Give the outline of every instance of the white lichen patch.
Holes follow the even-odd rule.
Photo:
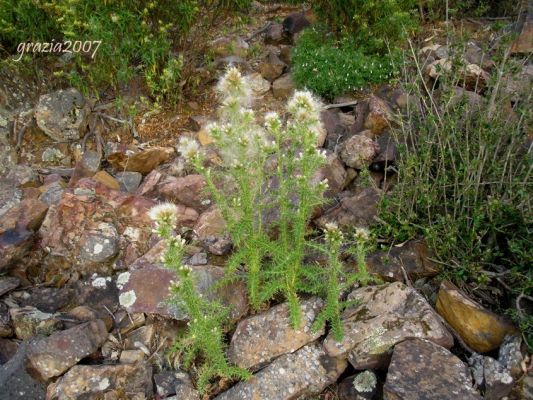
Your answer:
[[[97,277],[95,278],[94,278],[91,284],[93,287],[100,288],[104,288],[107,286],[107,282],[111,281],[111,279],[110,277],[104,278],[106,277]]]
[[[131,290],[120,294],[119,298],[119,302],[122,307],[128,308],[132,306],[136,301],[136,295],[134,290]]]
[[[98,385],[98,389],[99,391],[103,391],[107,389],[110,385],[110,382],[108,378],[105,378],[101,380]]]
[[[103,250],[103,245],[100,243],[96,243],[93,248],[93,254],[95,255],[100,254]]]
[[[375,388],[377,383],[377,379],[375,375],[372,371],[364,371],[355,377],[352,384],[355,390],[360,393],[367,393],[372,392]]]
[[[116,285],[119,290],[123,288],[125,284],[129,281],[130,275],[130,273],[129,272],[125,272],[120,274],[119,274],[117,278]]]

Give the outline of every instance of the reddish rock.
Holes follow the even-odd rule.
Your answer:
[[[107,157],[108,162],[118,171],[129,171],[138,172],[143,174],[147,174],[153,170],[159,165],[168,161],[174,152],[173,148],[155,147],[129,155],[124,152],[119,152],[113,153]]]
[[[201,214],[193,229],[194,233],[200,242],[212,253],[216,255],[223,255],[229,251],[231,247],[231,241],[228,236],[226,230],[226,224],[219,211],[213,206]]]
[[[0,220],[0,235],[4,234],[6,231],[20,228],[31,231],[37,231],[45,217],[48,207],[48,205],[36,199],[30,198],[32,199],[24,199],[5,213]]]
[[[69,187],[74,187],[80,179],[85,178],[91,177],[95,175],[99,169],[101,160],[100,154],[94,151],[87,150],[85,151],[81,160],[76,163],[73,173],[69,182]]]
[[[327,152],[327,164],[320,168],[317,172],[313,180],[313,181],[317,183],[327,178],[328,188],[323,195],[328,198],[333,198],[344,189],[347,177],[347,172],[336,154],[332,152]]]
[[[269,53],[263,61],[260,66],[260,72],[263,78],[271,82],[281,76],[286,67],[287,67],[285,63],[281,61],[277,55],[273,52],[269,52]]]
[[[135,192],[136,195],[152,197],[152,195],[155,195],[156,187],[160,180],[162,176],[161,172],[157,171],[158,170],[153,170],[146,176],[141,184]]]
[[[166,178],[158,184],[158,193],[159,197],[167,201],[176,202],[196,210],[200,213],[204,211],[210,206],[211,202],[205,192],[205,179],[200,175],[188,175],[184,177],[174,177],[170,176]]]
[[[368,105],[369,109],[364,124],[364,128],[371,130],[372,134],[377,135],[381,134],[390,127],[392,120],[392,111],[389,105],[383,100],[373,95],[369,98]]]

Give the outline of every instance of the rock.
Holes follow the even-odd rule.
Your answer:
[[[170,147],[153,147],[130,155],[123,152],[117,152],[110,154],[107,158],[108,162],[118,171],[125,172],[123,171],[138,172],[142,174],[147,174],[153,170],[158,166],[168,161],[174,152],[174,149]]]
[[[169,289],[171,281],[179,280],[173,271],[146,263],[141,269],[123,273],[117,278],[117,286],[119,290],[119,300],[121,305],[130,312],[156,314],[184,321],[188,318],[184,311],[166,303],[169,296]],[[214,294],[210,292],[210,287],[224,277],[224,268],[207,265],[205,266],[192,266],[198,291],[208,298],[216,298],[231,307],[231,317],[237,319],[246,314],[248,308],[245,285],[241,280],[220,288]]]
[[[338,396],[339,394],[339,400],[370,400],[375,397],[377,390],[377,378],[373,371],[367,370],[356,375],[350,376],[344,379],[339,385]]]
[[[0,400],[44,400],[46,392],[45,386],[40,382],[34,379],[26,370],[28,346],[28,342],[23,342],[19,347],[14,357],[0,367]]]
[[[507,335],[504,340],[500,347],[499,352],[498,359],[499,363],[503,365],[506,371],[508,371],[515,380],[519,378],[522,374],[522,369],[521,365],[525,357],[521,350],[522,338],[518,335]]]
[[[471,90],[477,92],[482,91],[486,86],[490,78],[489,74],[479,66],[476,64],[467,64],[463,72],[464,77],[462,80],[466,89]]]
[[[145,177],[143,181],[140,185],[135,192],[136,195],[143,196],[147,196],[151,197],[150,195],[155,192],[156,186],[164,174],[156,170],[153,170]]]
[[[10,314],[16,336],[22,340],[27,340],[37,335],[48,336],[63,326],[57,315],[43,312],[33,307],[24,307],[22,308],[13,308],[10,310]]]
[[[340,150],[340,157],[348,167],[351,167],[359,170],[368,167],[379,152],[379,146],[374,141],[363,134],[359,134],[351,137],[342,143]]]
[[[9,337],[13,336],[13,328],[11,322],[9,310],[8,306],[4,303],[0,301],[0,338]]]
[[[47,392],[47,400],[53,400],[70,399],[75,400],[103,398],[108,399],[107,394],[116,394],[121,393],[121,397],[109,397],[113,399],[123,398],[132,399],[146,399],[153,398],[152,368],[149,364],[143,363],[136,364],[102,365],[76,365],[57,381],[49,386]]]
[[[31,231],[37,231],[45,217],[48,207],[45,203],[33,198],[27,198],[29,199],[24,199],[6,212],[0,221],[0,235],[2,235],[8,231],[17,229],[21,229]]]
[[[149,324],[138,328],[129,333],[126,338],[124,344],[127,349],[135,349],[140,348],[139,344],[149,349],[151,348],[156,337],[156,328],[154,324]]]
[[[146,356],[146,354],[141,350],[123,350],[120,355],[119,361],[123,364],[132,364],[140,362],[144,360]]]
[[[283,45],[278,45],[278,47],[280,51],[279,57],[285,64],[290,65],[292,56],[291,52],[293,47],[289,45],[285,45],[281,44]]]
[[[447,73],[451,72],[452,68],[452,62],[447,59],[439,59],[427,65],[425,69],[425,73],[430,77],[434,79],[438,79],[443,73]]]
[[[31,343],[28,354],[28,367],[32,372],[36,376],[45,381],[51,378],[62,374],[77,363],[78,361],[94,352],[103,344],[107,337],[107,330],[104,321],[100,320],[95,320],[63,331],[54,333],[50,336]]]
[[[402,268],[410,279],[414,281],[423,277],[431,277],[436,275],[439,271],[438,265],[428,259],[431,255],[425,241],[423,240],[412,240],[405,243],[400,247],[395,245],[387,252],[383,251],[370,254],[367,258],[366,262],[369,273],[379,275],[384,281],[403,281],[404,275]]]
[[[241,37],[233,38],[225,37],[221,37],[216,39],[211,42],[210,46],[215,55],[221,57],[236,56],[245,58],[247,55],[249,47],[248,43]]]
[[[378,286],[358,288],[348,295],[348,300],[358,300],[358,305],[346,309],[342,314],[342,319],[345,335],[341,342],[336,342],[330,333],[324,341],[324,347],[329,355],[333,357],[341,357],[347,354],[350,362],[356,370],[373,368],[385,365],[394,346],[407,339],[414,338],[425,338],[449,349],[453,344],[453,338],[441,323],[439,318],[423,297],[414,290],[401,283],[397,282]]]
[[[25,188],[26,187],[35,187],[39,186],[39,178],[37,173],[30,167],[26,165],[18,164],[9,169],[9,170],[5,177],[7,179],[15,182],[17,187]]]
[[[20,281],[18,278],[14,277],[1,277],[0,280],[0,297],[9,292],[15,289],[20,285]]]
[[[196,132],[201,130],[202,129],[210,123],[213,122],[210,117],[205,116],[201,115],[197,115],[195,116],[190,116],[188,120],[189,125],[192,130]]]
[[[332,152],[327,152],[327,163],[318,170],[313,180],[313,182],[317,183],[327,178],[328,188],[324,193],[325,198],[333,198],[344,189],[347,178],[347,172],[336,154]]]
[[[282,25],[285,32],[290,35],[295,35],[300,32],[311,24],[307,18],[306,13],[302,11],[303,12],[299,12],[293,13],[286,17],[283,21]]]
[[[232,337],[228,352],[228,358],[233,364],[246,369],[256,370],[280,355],[292,353],[307,344],[315,340],[324,334],[324,327],[315,332],[311,331],[312,324],[323,306],[323,302],[318,296],[300,302],[303,320],[300,328],[294,331],[290,321],[288,303],[283,303],[273,307],[265,312],[240,321]]]
[[[263,96],[265,94],[269,91],[271,87],[271,83],[267,80],[263,78],[261,74],[257,72],[246,76],[247,81],[248,81],[251,88],[255,97]]]
[[[423,47],[420,51],[420,53],[426,57],[430,57],[434,59],[446,59],[449,57],[449,53],[448,46],[444,45],[436,44],[432,45]]]
[[[326,139],[324,144],[325,148],[331,151],[336,151],[337,147],[345,140],[348,135],[350,128],[346,126],[339,116],[339,113],[335,112],[331,110],[325,110],[321,112],[321,120],[322,124],[326,131]]]
[[[95,175],[99,169],[101,161],[100,154],[94,151],[88,150],[83,153],[82,159],[76,163],[75,167],[69,182],[69,187],[75,187],[77,183],[80,179],[85,178],[91,177]]]
[[[398,158],[399,154],[396,141],[389,132],[385,132],[377,137],[376,141],[379,149],[377,156],[373,160],[372,169],[376,170],[385,171],[390,165],[395,163]]]
[[[511,334],[517,330],[511,323],[499,316],[487,310],[464,295],[451,282],[445,281],[441,284],[436,305],[436,309],[461,337],[469,347],[478,352],[483,353],[493,350],[500,346],[506,334]]]
[[[528,94],[530,93],[533,86],[533,64],[527,64],[522,67],[520,71],[506,74],[502,77],[501,86],[501,91],[513,102],[517,102],[522,99],[526,99]]]
[[[364,122],[364,128],[370,130],[373,135],[381,135],[384,131],[390,127],[392,120],[392,110],[390,106],[383,100],[373,95],[372,95],[368,101],[369,110]]]
[[[512,399],[522,399],[529,400],[533,399],[533,373],[530,372],[524,376],[520,381],[513,393],[516,396]]]
[[[42,193],[39,197],[39,200],[49,206],[59,203],[62,195],[65,190],[65,186],[63,182],[59,181],[56,181],[43,186],[40,189]]]
[[[80,243],[80,258],[83,263],[104,263],[111,260],[118,252],[119,249],[118,244],[119,238],[115,226],[110,223],[105,222],[101,222],[93,229],[84,231]]]
[[[15,356],[19,346],[19,344],[17,341],[8,339],[0,338],[0,367],[5,364]],[[0,381],[1,383],[1,377]],[[1,376],[1,372],[0,375]]]
[[[503,365],[496,360],[490,357],[485,357],[478,354],[473,354],[468,361],[471,367],[473,376],[476,384],[484,393],[484,399],[491,400],[498,400],[508,395],[511,391],[515,382],[512,377]]]
[[[200,400],[200,398],[193,386],[188,374],[180,371],[163,371],[154,375],[154,379],[157,394],[162,398],[166,398],[169,396],[176,395],[177,399]]]
[[[379,192],[371,188],[366,188],[361,190],[356,194],[352,196],[347,195],[340,198],[340,206],[336,206],[328,211],[319,218],[315,220],[317,226],[324,229],[327,223],[336,223],[341,230],[353,227],[368,227],[374,222],[374,218],[377,214],[377,204],[380,200],[380,196]]]
[[[194,209],[200,213],[209,208],[211,201],[204,192],[205,188],[205,179],[200,175],[194,174],[183,177],[173,177],[169,176],[159,183],[157,189],[158,196],[166,201],[175,202],[179,203]]]
[[[511,54],[527,54],[533,52],[533,5],[531,1],[521,2],[526,6],[521,10],[521,14],[519,22],[519,34],[511,46]]]
[[[32,245],[34,240],[34,236],[32,232],[24,229],[16,229],[12,230],[9,230],[0,235],[0,271],[9,268],[13,264],[25,256]]]
[[[286,44],[290,44],[290,39],[288,35],[284,31],[283,25],[280,23],[271,23],[267,30],[266,29],[264,40],[265,44],[275,45]]]
[[[124,172],[119,172],[114,175],[119,184],[120,190],[131,193],[135,193],[139,186],[142,180],[142,174],[138,172],[131,172],[128,171]]]
[[[444,348],[427,340],[414,339],[404,341],[395,346],[383,391],[383,400],[419,400],[428,399],[451,400],[482,400],[481,396],[473,389],[467,367],[460,359]]]
[[[94,180],[101,183],[111,189],[115,190],[119,190],[120,188],[119,182],[115,179],[115,178],[105,171],[101,170],[96,173],[92,178]]]
[[[466,101],[468,105],[468,111],[476,111],[480,108],[483,103],[483,97],[477,93],[465,89],[460,87],[452,87],[452,95],[449,101],[449,105],[452,107],[459,103],[461,101]]]
[[[277,79],[273,82],[272,87],[273,94],[276,99],[285,100],[294,92],[295,86],[290,73],[286,73]]]
[[[16,186],[18,182],[5,178],[0,178],[0,218],[9,210],[21,201],[23,193],[21,189]]]
[[[271,51],[262,62],[259,67],[260,73],[262,77],[271,82],[272,82],[276,79],[281,76],[284,71],[287,67],[287,65],[279,59],[279,58],[275,53]]]
[[[40,96],[38,103],[35,109],[34,116],[38,126],[43,132],[57,142],[67,142],[81,139],[87,128],[87,119],[90,112],[89,107],[81,94],[75,88],[69,88]]]
[[[283,400],[296,399],[302,396],[320,393],[324,388],[336,381],[347,365],[346,360],[329,357],[318,343],[311,343],[294,353],[283,355],[255,374],[251,379],[237,384],[227,391],[216,397],[217,400]]]
[[[58,288],[41,286],[39,287],[33,287],[22,293],[21,299],[15,299],[22,307],[30,306],[35,307],[44,312],[49,313],[54,313],[60,310],[69,304],[73,300],[74,294],[70,288],[64,287]]]
[[[219,211],[213,206],[200,215],[193,229],[193,231],[198,240],[206,247],[209,252],[216,255],[222,255],[227,253],[231,248],[231,241],[226,231],[226,224]]]

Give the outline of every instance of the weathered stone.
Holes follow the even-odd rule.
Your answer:
[[[379,152],[379,148],[378,144],[368,137],[363,134],[359,134],[351,137],[342,143],[340,150],[340,156],[346,165],[359,170],[368,167]]]
[[[154,324],[150,324],[148,325],[142,326],[130,332],[125,339],[124,344],[126,349],[137,349],[140,345],[144,346],[149,349],[151,348],[156,336],[156,329]]]
[[[179,203],[194,209],[200,213],[206,210],[210,206],[211,201],[204,192],[205,184],[204,178],[200,175],[193,174],[182,177],[172,177],[170,176],[166,178],[158,184],[158,193],[159,197],[165,200]]]
[[[149,364],[143,363],[136,364],[102,365],[76,365],[56,382],[48,387],[46,400],[55,400],[70,399],[75,400],[103,398],[108,399],[104,395],[117,391],[122,393],[122,398],[133,399],[146,399],[153,398],[152,368]]]
[[[45,313],[33,307],[24,307],[22,308],[13,308],[10,310],[10,314],[16,336],[20,339],[25,340],[29,339],[37,335],[42,335],[47,336],[51,334],[62,327],[62,323],[55,314]]]
[[[379,192],[371,188],[366,188],[351,196],[345,196],[340,199],[340,205],[329,210],[322,216],[314,221],[321,228],[325,228],[327,223],[336,223],[342,230],[351,227],[368,227],[374,222],[374,218],[377,214],[377,204],[380,198]]]
[[[395,163],[397,159],[399,154],[396,141],[389,132],[385,132],[377,137],[376,141],[379,148],[379,151],[377,155],[373,160],[372,166],[371,168],[375,170],[385,171],[390,165]]]
[[[9,169],[9,170],[5,177],[7,179],[15,182],[17,187],[22,187],[20,188],[29,187],[35,187],[39,186],[39,178],[37,172],[29,166],[21,164],[18,164]]]
[[[271,84],[268,80],[264,79],[260,73],[252,73],[254,74],[247,75],[246,78],[256,98],[257,97],[262,96],[268,92],[271,88]]]
[[[177,399],[198,400],[201,398],[193,387],[192,383],[188,374],[180,371],[163,371],[154,375],[154,379],[157,394],[162,398],[166,398],[169,396],[176,395]]]
[[[130,312],[156,314],[174,318],[178,320],[186,320],[188,317],[183,310],[177,308],[167,303],[171,281],[178,281],[174,272],[169,269],[161,268],[147,263],[140,269],[122,273],[117,279],[117,286],[120,291],[119,300],[121,305]],[[216,298],[232,308],[231,315],[236,319],[246,314],[248,308],[245,285],[240,280],[221,288],[214,293],[210,293],[210,287],[224,276],[224,268],[208,265],[206,266],[193,266],[193,273],[196,278],[196,283],[198,291],[208,298]]]
[[[6,212],[12,208],[21,201],[23,192],[16,186],[18,182],[4,178],[0,178],[0,217],[2,217]]]
[[[212,50],[216,56],[224,57],[231,56],[246,57],[249,47],[248,43],[244,39],[240,37],[234,38],[225,37],[221,37],[216,39],[211,42],[210,46]]]
[[[81,160],[76,163],[75,167],[69,182],[69,187],[75,187],[77,183],[80,179],[94,176],[100,168],[101,158],[99,153],[95,151],[88,150],[83,153]]]
[[[349,360],[355,369],[366,369],[382,366],[387,362],[392,348],[401,341],[412,338],[425,338],[445,347],[450,348],[453,344],[453,338],[441,323],[439,318],[423,297],[414,290],[401,283],[397,282],[384,285],[355,289],[348,297],[349,300],[357,300],[359,304],[345,310],[342,314],[342,321],[345,333],[344,337],[340,342],[336,342],[330,333],[324,342],[324,346],[329,356],[340,357],[348,354]]]
[[[478,92],[485,88],[490,78],[489,74],[479,66],[476,64],[467,64],[463,72],[463,78],[462,80],[466,89]]]
[[[59,332],[57,332],[46,338],[41,339],[31,344],[28,354],[28,367],[36,376],[45,381],[53,377],[61,375],[80,360],[94,352],[102,345],[107,337],[107,330],[105,324],[102,320],[96,320]]]
[[[193,231],[199,241],[203,243],[206,247],[208,251],[216,255],[222,255],[228,252],[231,247],[231,241],[226,232],[226,224],[219,211],[213,206],[200,215],[193,229]]]
[[[123,364],[131,364],[140,362],[144,360],[146,356],[146,354],[141,350],[123,350],[120,355],[119,361]]]
[[[65,190],[65,184],[61,181],[56,181],[45,185],[40,188],[40,190],[42,193],[38,199],[49,206],[59,203],[62,195]]]
[[[271,82],[281,76],[286,68],[286,64],[280,60],[276,53],[271,51],[266,57],[260,65],[259,70],[260,68],[260,73],[262,77]]]
[[[467,297],[463,294],[451,282],[443,281],[440,287],[436,307],[437,312],[449,323],[465,342],[469,346],[474,350],[481,353],[487,352],[497,348],[502,342],[506,334],[511,334],[517,330],[510,322],[484,308]]]
[[[522,342],[521,336],[517,335],[507,335],[504,340],[500,347],[499,351],[498,360],[505,368],[511,375],[514,379],[518,379],[522,374],[522,362],[524,361],[525,357],[521,350]]]
[[[288,45],[283,45],[283,44],[278,46],[279,50],[280,50],[279,57],[285,64],[289,65],[291,64],[292,54],[291,55],[292,50],[292,46]]]
[[[1,278],[0,279],[0,297],[9,292],[15,289],[20,285],[20,281],[18,278],[14,277],[3,277]]]
[[[371,274],[378,274],[383,280],[390,281],[403,281],[404,277],[404,271],[410,279],[415,280],[424,277],[431,277],[436,275],[439,271],[438,265],[429,260],[430,255],[429,250],[424,240],[414,240],[404,243],[401,247],[395,246],[388,251],[382,251],[374,253],[368,256],[366,261],[368,270]]]
[[[24,199],[10,209],[5,213],[3,215],[0,221],[0,235],[2,235],[8,231],[18,229],[22,229],[30,231],[36,231],[40,226],[45,217],[48,207],[45,203],[33,198],[27,198],[29,199]]]
[[[282,44],[286,44],[290,43],[290,38],[285,34],[283,26],[281,23],[271,23],[267,29],[265,33],[265,37],[264,38],[265,44],[277,45]]]
[[[34,233],[24,229],[20,229],[15,229],[9,230],[0,235],[0,271],[8,268],[25,256],[32,245],[34,241]]]
[[[470,365],[476,386],[483,391],[485,400],[498,400],[508,395],[512,390],[514,383],[512,376],[500,362],[490,357],[486,357],[478,354],[473,354],[468,361]]]
[[[120,188],[120,184],[115,178],[105,171],[101,170],[96,173],[92,178],[94,180],[101,183],[109,188],[115,190],[119,190]]]
[[[143,181],[134,193],[140,196],[146,196],[150,197],[155,191],[156,186],[160,180],[163,175],[162,173],[156,170],[153,170],[145,177]]]
[[[338,113],[331,110],[325,110],[321,112],[321,121],[323,126],[327,132],[326,137],[324,144],[325,148],[331,151],[336,151],[339,146],[348,136],[349,131],[349,127],[344,124],[341,120]]]
[[[286,73],[274,81],[272,85],[272,89],[274,97],[281,100],[285,100],[294,92],[295,86],[290,73]]]
[[[116,179],[118,182],[121,190],[126,192],[133,193],[138,189],[140,184],[142,180],[142,173],[136,172],[124,171],[126,172],[119,172],[115,174]]]
[[[236,365],[243,368],[256,370],[278,356],[288,353],[292,353],[307,344],[324,334],[324,327],[314,332],[311,328],[315,319],[323,306],[323,302],[320,298],[314,297],[307,300],[302,300],[300,304],[303,319],[301,327],[297,330],[293,329],[290,321],[288,303],[283,303],[273,307],[265,312],[240,321],[232,337],[228,352],[228,359]]]
[[[59,288],[39,286],[30,288],[26,291],[21,293],[22,294],[21,298],[16,298],[16,300],[22,307],[30,306],[35,307],[44,312],[49,313],[54,313],[62,309],[72,301],[74,296],[72,290],[66,287]]]
[[[336,154],[332,152],[327,152],[327,163],[317,171],[313,179],[313,182],[317,183],[327,178],[328,189],[324,193],[325,198],[333,198],[344,189],[347,178],[347,172]]]
[[[312,343],[293,353],[284,355],[278,358],[266,367],[255,374],[251,379],[237,384],[227,391],[216,397],[217,400],[285,400],[296,399],[302,396],[320,393],[324,388],[336,381],[347,365],[346,360],[329,357],[318,343]]]
[[[174,149],[170,147],[154,147],[130,155],[124,152],[117,152],[110,154],[107,158],[108,162],[118,171],[122,171],[138,172],[142,174],[147,174],[163,163],[167,162],[172,154],[174,153]]]
[[[61,90],[40,96],[38,103],[35,109],[34,116],[38,126],[43,132],[54,140],[60,142],[79,140],[85,132],[87,127],[87,119],[90,112],[89,108],[82,95],[74,87],[66,90]]]
[[[364,128],[371,130],[373,135],[381,135],[384,131],[390,127],[392,120],[392,111],[389,105],[382,99],[376,96],[372,95],[368,101],[368,113],[366,116],[364,124]]]
[[[80,257],[82,261],[92,263],[90,262],[99,263],[109,261],[118,253],[118,234],[115,227],[111,223],[101,222],[95,229],[85,231],[80,241]]]
[[[434,79],[438,79],[443,73],[449,73],[452,69],[452,62],[447,59],[439,59],[427,65],[425,69],[425,73],[430,77]]]
[[[473,389],[467,367],[460,359],[444,348],[427,340],[414,339],[404,341],[395,346],[383,391],[383,400],[422,400],[428,399],[451,400],[482,400],[481,396]]]
[[[522,99],[526,99],[528,94],[531,92],[533,85],[533,64],[525,64],[519,72],[512,72],[505,74],[502,78],[500,90],[513,102],[516,102]]]
[[[449,57],[449,53],[448,46],[444,45],[436,44],[435,44],[423,47],[420,51],[420,53],[426,57],[430,57],[434,59],[445,59]]]
[[[13,335],[13,328],[11,322],[9,310],[8,306],[4,303],[0,301],[0,338],[7,337],[9,337]]]
[[[15,340],[0,338],[0,366],[5,364],[15,356],[19,346],[19,343]],[[1,377],[0,380],[1,382]]]
[[[0,367],[0,400],[44,400],[46,392],[45,386],[33,378],[26,370],[28,346],[28,342],[23,342],[19,347],[14,357]]]
[[[339,385],[338,395],[340,400],[370,400],[374,398],[378,389],[377,384],[378,383],[376,375],[372,371],[368,370],[352,376],[350,376],[344,379]]]

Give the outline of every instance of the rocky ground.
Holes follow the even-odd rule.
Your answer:
[[[173,201],[180,209],[177,229],[193,242],[187,258],[197,277],[199,290],[205,292],[222,277],[231,242],[224,232],[224,222],[203,191],[204,179],[188,170],[173,146],[176,136],[163,131],[173,142],[142,139],[153,122],[148,114],[125,122],[108,109],[71,88],[41,94],[14,78],[4,85],[0,128],[0,399],[199,399],[191,378],[167,351],[188,318],[165,303],[173,273],[160,265],[162,242],[158,242],[146,212],[159,201]],[[309,328],[324,302],[313,297],[301,301],[305,324],[298,332],[291,329],[286,304],[282,303],[250,316],[244,283],[236,282],[217,291],[216,295],[232,308],[236,329],[229,334],[229,361],[254,372],[253,379],[238,383],[220,381],[212,386],[211,397],[224,400],[243,399],[468,399],[533,398],[533,373],[525,374],[529,360],[519,332],[510,322],[473,301],[449,282],[433,279],[439,271],[422,239],[367,256],[369,271],[381,277],[385,284],[354,289],[347,297],[361,301],[343,312],[344,339],[337,343],[325,329],[313,334]],[[329,181],[331,203],[313,222],[319,228],[332,221],[342,227],[367,227],[376,218],[378,196],[393,185],[393,179],[384,180],[384,163],[393,163],[398,153],[388,131],[395,113],[405,106],[407,96],[396,88],[383,87],[354,98],[340,98],[322,114],[324,132],[320,145],[328,151],[328,164],[319,173]],[[279,110],[294,89],[290,71],[290,51],[293,41],[276,21],[264,27],[261,20],[247,32],[215,38],[210,44],[219,73],[228,64],[238,65],[252,82],[258,111]],[[179,120],[179,134],[195,137],[217,161],[204,127],[215,118],[213,109],[190,101],[186,113],[168,116],[165,127]],[[480,44],[470,42],[466,83],[486,80],[491,60],[480,60]],[[438,65],[446,67],[447,48],[435,40],[420,51],[430,59],[426,69],[428,79],[438,78]],[[506,90],[516,91],[533,77],[531,63],[523,69],[520,82],[508,80]],[[369,168],[374,185],[361,187],[359,171]],[[286,15],[283,8],[259,10],[270,19]],[[480,97],[466,88],[456,88],[475,102]]]

